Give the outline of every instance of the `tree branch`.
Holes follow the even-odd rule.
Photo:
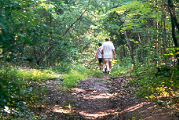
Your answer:
[[[88,9],[90,0],[88,2],[88,6],[86,8],[76,20],[68,27],[62,35],[63,38],[73,26],[73,25],[79,21],[85,13],[87,10]],[[40,63],[46,55],[48,55],[52,49],[56,47],[56,44],[54,43],[52,43],[50,47],[45,51],[45,53],[41,55],[39,59],[37,61],[38,66]]]

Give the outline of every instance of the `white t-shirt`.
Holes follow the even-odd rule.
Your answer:
[[[101,46],[99,47],[98,48],[98,58],[102,58],[102,46]]]
[[[107,41],[103,43],[102,46],[102,47],[104,58],[112,58],[113,56],[113,52],[111,51],[115,49],[113,43],[109,41]]]

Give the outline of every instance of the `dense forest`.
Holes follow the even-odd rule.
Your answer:
[[[179,22],[178,24],[179,5],[178,0],[0,0],[0,94],[0,119],[5,120],[39,120],[43,119],[52,120],[80,120],[91,119],[80,113],[74,110],[80,108],[75,101],[66,97],[71,94],[73,88],[78,87],[86,80],[90,78],[94,78],[93,82],[98,81],[97,83],[102,86],[113,86],[109,89],[121,92],[115,96],[115,100],[111,98],[109,99],[116,105],[122,101],[128,102],[132,97],[128,98],[126,94],[122,94],[126,89],[130,90],[129,94],[134,95],[138,99],[152,103],[156,103],[157,107],[163,106],[167,110],[169,117],[165,116],[166,120],[169,118],[177,120],[179,116],[178,105],[179,100],[178,95],[179,65]],[[103,43],[107,37],[114,45],[117,59],[113,61],[112,72],[107,75],[103,73],[99,70],[98,63],[95,58],[96,54],[96,50],[99,42]],[[56,101],[62,101],[54,104],[68,109],[68,112],[62,112],[62,115],[51,114],[47,111],[40,110],[46,105],[53,101],[53,99],[48,99],[48,95],[53,97],[62,94],[66,94]],[[98,119],[105,120],[109,119],[118,120],[136,120],[145,118],[133,113],[129,115],[122,112],[115,114],[117,112],[111,112],[110,115],[99,116],[93,119]],[[104,79],[105,82],[99,83],[98,79]],[[98,101],[94,105],[101,105],[102,103]],[[103,111],[104,107],[99,109]],[[114,101],[118,98],[118,102]],[[159,115],[159,119],[163,114]],[[83,103],[84,106],[88,104]],[[126,98],[125,101],[122,97]]]

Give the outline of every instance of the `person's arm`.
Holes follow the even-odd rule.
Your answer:
[[[101,52],[102,56],[103,60],[104,58],[103,50]]]
[[[101,51],[102,57],[104,60],[104,53],[103,48],[104,46],[103,43],[101,49],[102,47]]]
[[[115,49],[112,50],[114,59],[116,59],[116,56]]]
[[[114,46],[112,42],[112,48],[113,58],[116,59],[115,47]]]

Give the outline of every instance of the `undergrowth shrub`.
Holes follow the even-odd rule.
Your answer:
[[[113,76],[115,76],[123,74],[124,75],[126,73],[130,72],[132,68],[132,64],[123,62],[124,61],[116,61],[118,62],[114,62],[112,68],[110,75]]]
[[[44,83],[43,79],[49,79],[58,77],[54,74],[49,73],[49,71],[43,71],[32,69],[23,69],[17,68],[10,66],[3,66],[1,67],[0,68],[0,118],[9,120],[25,118],[29,116],[31,116],[30,118],[33,120],[37,119],[37,116],[33,115],[33,113],[26,113],[23,111],[28,111],[30,106],[32,107],[35,105],[41,104],[43,99],[42,95],[47,92],[47,88],[38,85]]]
[[[61,62],[61,63],[55,66],[51,66],[49,67],[51,71],[52,70],[58,73],[66,73],[70,71],[73,65],[71,64],[73,63],[62,61]]]
[[[74,65],[71,70],[71,71],[65,74],[63,74],[64,84],[65,86],[70,87],[77,86],[78,81],[87,79],[89,77],[103,77],[103,74],[97,71],[88,69],[81,65]]]
[[[179,71],[176,68],[172,67],[165,69],[167,68],[156,68],[156,66],[157,65],[153,64],[148,65],[136,66],[135,71],[136,78],[129,82],[129,84],[131,84],[135,86],[136,88],[136,92],[139,97],[143,97],[148,99],[149,100],[155,100],[164,97],[172,97],[176,95],[177,89],[178,84],[177,81],[179,78],[178,73],[179,75]]]
[[[17,76],[23,79],[34,81],[42,82],[40,81],[43,79],[59,78],[58,77],[58,75],[55,75],[55,73],[51,71],[47,70],[42,70],[42,71],[35,69],[19,69],[15,72],[17,72]]]
[[[81,80],[88,78],[87,77],[85,73],[83,74],[77,71],[73,70],[71,71],[67,74],[65,74],[63,75],[64,81],[64,85],[71,87],[76,86],[78,81]]]
[[[101,72],[93,70],[89,71],[88,70],[88,75],[94,77],[101,78],[105,76],[101,73]]]

